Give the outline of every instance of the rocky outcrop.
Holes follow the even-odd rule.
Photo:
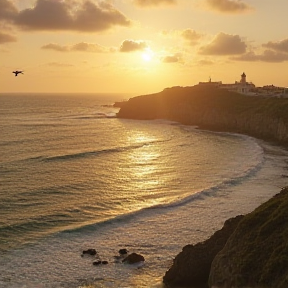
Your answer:
[[[188,245],[184,247],[182,252],[177,255],[172,266],[165,274],[163,281],[168,287],[179,286],[191,287],[234,288],[288,288],[288,282],[288,187],[281,189],[281,192],[260,206],[252,212],[244,216],[239,216],[226,221],[223,228],[215,233],[207,241],[193,245]]]
[[[123,263],[134,264],[134,263],[143,262],[145,261],[145,259],[142,255],[135,253],[131,253],[133,254],[130,254],[122,260]]]
[[[183,124],[200,126],[200,128],[218,131],[235,132],[250,135],[259,138],[272,140],[285,145],[288,143],[288,98],[281,99],[273,97],[267,98],[256,96],[247,96],[232,92],[222,89],[210,87],[204,87],[197,85],[192,87],[178,87],[166,89],[159,93],[135,97],[126,102],[117,114],[118,118],[145,119],[166,119],[179,122]]]
[[[181,253],[177,255],[173,262],[172,266],[166,273],[163,279],[163,282],[168,285],[177,286],[207,287],[210,270],[212,262],[217,253],[222,250],[229,237],[235,229],[243,216],[237,216],[226,221],[222,229],[216,232],[207,240],[201,243],[194,245],[188,245],[184,247]]]
[[[144,262],[145,260],[143,256],[142,255],[135,253],[131,253],[133,254],[130,254],[122,260],[123,263],[134,264],[140,262]]]
[[[214,259],[212,264],[209,281],[210,287],[228,288],[235,287],[259,287],[288,288],[288,186],[280,191],[281,192],[249,214],[245,216],[227,242],[224,248],[217,255]]]

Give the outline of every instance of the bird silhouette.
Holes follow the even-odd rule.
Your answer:
[[[18,74],[25,74],[23,72],[25,71],[20,71],[16,70],[16,71],[11,72],[15,74],[15,78]]]

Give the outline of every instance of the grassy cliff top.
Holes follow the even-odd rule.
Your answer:
[[[288,287],[288,191],[288,187],[282,189],[280,193],[276,195],[243,218],[234,232],[228,240],[222,251],[217,255],[213,261],[210,276],[210,284],[216,286],[222,283],[228,283],[232,284],[236,287],[271,287],[284,288]]]
[[[260,113],[275,118],[280,118],[288,122],[288,98],[265,97],[259,96],[248,96],[227,90],[214,87],[195,85],[197,86],[185,87],[179,87],[165,88],[162,92],[134,97],[130,99],[125,106],[121,108],[118,114],[119,118],[152,119],[166,110],[181,105],[189,105],[193,110],[193,107],[204,110],[213,109],[219,109],[233,113],[252,112],[250,113],[256,114]]]

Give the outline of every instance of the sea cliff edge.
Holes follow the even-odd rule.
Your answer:
[[[144,120],[161,119],[176,121],[183,124],[197,126],[201,129],[223,132],[231,132],[249,135],[258,138],[265,140],[273,141],[281,145],[288,147],[288,98],[265,97],[259,96],[249,96],[230,91],[223,89],[212,87],[205,87],[198,85],[188,87],[177,87],[167,88],[158,93],[139,96],[131,98],[123,105],[117,114],[117,118],[124,118]]]

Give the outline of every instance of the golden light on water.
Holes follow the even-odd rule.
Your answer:
[[[135,145],[143,143],[143,145],[136,149],[129,155],[128,160],[131,164],[131,167],[134,167],[132,173],[131,177],[135,179],[139,179],[137,186],[143,190],[148,190],[153,189],[153,186],[159,185],[159,180],[154,178],[153,175],[157,170],[158,161],[157,160],[160,155],[160,151],[156,150],[156,146],[152,144],[156,139],[152,136],[141,133],[136,135],[130,136],[130,141]]]

